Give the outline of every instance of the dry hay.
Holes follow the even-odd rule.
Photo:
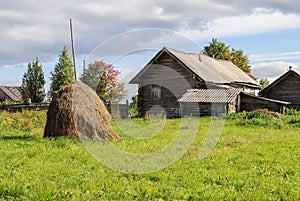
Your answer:
[[[284,116],[284,115],[278,112],[271,111],[267,109],[261,109],[262,113],[267,116],[270,117],[278,117],[276,118],[280,117]]]
[[[114,133],[111,127],[111,117],[104,104],[93,90],[81,82],[75,82],[75,83],[67,85],[60,89],[54,96],[50,104],[47,116],[47,121],[44,133],[44,137],[51,137],[66,136],[74,138],[78,138],[83,141],[101,141],[107,138],[119,140],[121,138]]]
[[[257,109],[259,110],[248,112],[247,113],[247,118],[251,119],[252,118],[262,116],[271,118],[273,117],[277,118],[282,117],[285,115],[278,112],[271,111],[267,109]]]

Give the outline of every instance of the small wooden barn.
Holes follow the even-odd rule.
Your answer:
[[[187,91],[178,101],[181,105],[182,109],[182,116],[186,116],[193,115],[191,116],[212,115],[217,115],[227,113],[232,113],[244,111],[251,111],[259,109],[267,109],[273,111],[279,112],[283,112],[289,103],[290,102],[279,101],[262,97],[255,96],[245,92],[240,88],[229,88],[227,89],[205,89],[207,90],[199,89],[192,89]]]
[[[258,96],[256,96],[243,92],[240,95],[240,110],[236,111],[238,112],[245,111],[251,111],[261,109],[267,109],[271,111],[283,113],[287,107],[289,107],[291,103],[289,102],[272,99],[267,98]]]
[[[229,89],[192,89],[187,91],[178,101],[182,107],[182,116],[186,116],[193,115],[191,116],[211,115],[215,115],[219,114],[236,112],[239,108],[239,95],[243,89],[237,88],[231,88]]]
[[[174,117],[181,116],[182,111],[181,104],[183,101],[179,102],[178,100],[182,99],[185,93],[192,89],[213,90],[211,91],[203,91],[200,93],[209,93],[209,95],[212,91],[216,98],[220,95],[218,90],[226,89],[230,88],[239,89],[235,91],[244,91],[254,95],[254,94],[258,93],[259,87],[258,83],[251,77],[229,61],[217,60],[202,54],[194,53],[187,53],[177,50],[165,47],[164,46],[130,82],[132,84],[138,84],[138,107],[140,116],[144,116],[155,106],[159,106],[165,110],[167,117]],[[228,110],[223,108],[225,112]],[[192,105],[192,102],[187,103]],[[229,103],[228,101],[224,103]]]
[[[6,101],[11,101],[18,102],[22,101],[21,88],[22,87],[10,86],[0,86],[0,100],[1,102]]]
[[[283,101],[291,102],[290,108],[291,107],[299,109],[300,109],[300,76],[298,73],[291,69],[291,66],[289,70],[289,71],[284,74],[281,76],[267,87],[260,92],[259,95],[260,95],[267,98],[272,99]]]

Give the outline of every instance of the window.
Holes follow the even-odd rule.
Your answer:
[[[151,98],[156,99],[154,100],[159,100],[161,97],[161,86],[159,85],[152,84],[150,87]]]

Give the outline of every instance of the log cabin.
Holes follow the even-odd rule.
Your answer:
[[[258,94],[264,97],[277,100],[286,101],[291,103],[289,107],[295,108],[296,109],[300,109],[300,76],[296,71],[292,70],[292,66],[291,68],[290,66],[288,71],[273,82]]]
[[[259,84],[251,77],[229,61],[220,60],[212,58],[203,54],[195,53],[188,53],[166,47],[164,47],[145,65],[146,66],[131,79],[130,84],[138,84],[138,110],[140,116],[145,116],[151,113],[164,113],[168,117],[179,117],[183,115],[191,115],[195,116],[234,112],[238,112],[242,110],[246,110],[248,105],[255,105],[255,101],[263,101],[256,98],[260,88]],[[247,98],[254,104],[247,104],[240,98],[242,93],[255,98]],[[288,103],[278,101],[279,106],[278,111]],[[269,99],[265,98],[264,101],[269,103]]]

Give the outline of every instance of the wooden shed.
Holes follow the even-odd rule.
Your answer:
[[[132,84],[138,84],[138,107],[140,116],[144,116],[155,106],[159,106],[165,110],[167,117],[174,117],[181,116],[181,109],[180,104],[178,101],[188,90],[195,89],[225,89],[231,87],[254,94],[259,91],[259,86],[257,82],[247,74],[229,61],[218,60],[199,53],[188,53],[165,47],[164,46],[148,63],[129,83]]]
[[[21,88],[22,87],[10,86],[0,86],[0,100],[1,102],[6,101],[11,101],[18,102],[22,101]]]
[[[236,112],[245,111],[251,111],[259,109],[267,109],[271,111],[277,112],[284,113],[285,109],[290,106],[291,103],[289,102],[276,100],[258,96],[256,96],[243,92],[240,95],[240,110]]]
[[[180,103],[182,111],[182,116],[192,116],[215,115],[233,113],[237,112],[246,111],[251,111],[259,109],[267,109],[272,111],[279,112],[283,113],[285,109],[290,103],[256,96],[243,91],[239,88],[229,88],[227,89],[195,89],[189,90],[177,101]]]
[[[281,101],[291,102],[290,108],[291,107],[299,109],[300,109],[300,75],[296,72],[290,68],[290,70],[281,76],[267,87],[258,94],[262,96],[271,99],[273,99]]]
[[[240,103],[239,95],[242,91],[242,89],[236,88],[232,88],[228,89],[195,89],[189,90],[177,101],[180,103],[182,110],[182,116],[194,116],[213,115],[217,115],[226,113],[230,113],[238,111]]]

